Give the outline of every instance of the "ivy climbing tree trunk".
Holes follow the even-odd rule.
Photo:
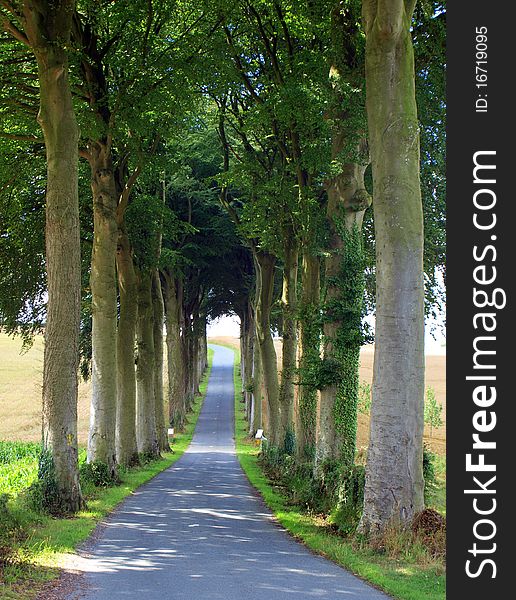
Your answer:
[[[281,428],[281,418],[279,400],[279,386],[277,366],[277,358],[271,331],[270,316],[273,298],[274,284],[274,276],[276,260],[274,256],[265,251],[257,250],[255,253],[256,274],[258,290],[258,303],[256,309],[256,321],[257,337],[260,354],[263,378],[268,409],[269,420],[268,424],[270,445],[274,447],[280,447],[282,443]]]
[[[364,266],[362,244],[362,224],[365,211],[372,202],[365,188],[364,175],[369,160],[367,142],[364,138],[366,128],[362,89],[364,85],[361,31],[358,26],[360,15],[360,4],[336,2],[331,13],[331,51],[332,59],[329,76],[333,92],[333,102],[331,113],[333,123],[331,157],[333,162],[340,165],[340,171],[326,182],[328,200],[326,213],[330,233],[328,251],[325,260],[325,291],[323,305],[323,359],[320,386],[319,423],[316,448],[316,467],[326,460],[339,461],[341,468],[348,469],[354,464],[356,440],[360,348],[363,342],[362,314],[364,290]]]
[[[302,259],[302,288],[300,301],[299,320],[300,335],[299,360],[300,384],[298,394],[298,413],[296,421],[298,428],[296,434],[298,458],[302,461],[307,460],[313,460],[315,451],[317,416],[317,388],[313,381],[313,372],[320,360],[320,318],[319,314],[320,298],[320,263],[318,257],[312,255],[309,249],[305,248]]]
[[[415,0],[370,0],[363,5],[364,28],[366,33],[366,83],[368,124],[373,173],[375,226],[377,257],[377,307],[370,438],[366,476],[364,508],[359,530],[372,534],[383,531],[390,524],[409,524],[415,513],[423,508],[422,440],[423,428],[424,384],[423,225],[419,173],[419,136],[414,84],[414,62],[410,29]]]
[[[346,468],[353,467],[356,444],[360,349],[362,344],[362,314],[364,290],[364,265],[362,245],[362,225],[364,214],[371,201],[364,184],[364,177],[367,161],[367,146],[364,140],[355,153],[363,158],[363,163],[350,163],[343,165],[342,172],[327,184],[328,199],[327,214],[330,227],[329,253],[325,261],[326,291],[324,301],[323,334],[323,373],[329,380],[320,383],[319,424],[316,446],[316,465],[328,460],[338,461]],[[344,149],[343,132],[334,135],[332,157],[336,159]]]
[[[294,378],[296,369],[297,347],[297,286],[299,251],[292,231],[285,235],[283,280],[282,303],[283,327],[282,358],[282,366],[279,396],[283,445],[288,452],[293,452],[294,448],[293,432],[294,410]]]
[[[159,455],[159,450],[156,427],[155,374],[154,323],[152,297],[152,273],[148,271],[141,271],[138,275],[138,308],[137,331],[137,368],[136,372],[137,390],[136,415],[136,428],[138,452],[148,457],[155,457]]]
[[[117,333],[117,399],[116,422],[116,451],[117,463],[124,466],[130,466],[138,462],[138,452],[136,438],[136,384],[135,361],[135,345],[137,310],[137,298],[138,290],[136,274],[133,262],[131,246],[122,217],[119,227],[119,231],[117,251],[117,267],[119,287],[119,319]]]
[[[45,140],[47,168],[45,241],[48,298],[46,314],[44,360],[43,371],[43,448],[51,457],[54,478],[58,494],[52,510],[59,513],[75,513],[83,504],[78,475],[77,409],[80,307],[81,293],[78,181],[78,146],[79,132],[73,107],[69,81],[67,49],[70,43],[70,34],[75,2],[71,0],[34,0],[23,2],[23,23],[27,42],[36,57],[40,92],[40,105],[38,118]]]
[[[92,299],[92,391],[90,411],[90,425],[88,443],[88,461],[105,463],[114,477],[116,471],[115,431],[116,427],[117,379],[114,375],[117,368],[116,354],[117,328],[117,290],[115,265],[118,236],[118,225],[116,219],[117,197],[110,144],[106,139],[101,142],[91,143],[89,149],[92,180],[94,228],[93,246],[91,262],[90,284]]]

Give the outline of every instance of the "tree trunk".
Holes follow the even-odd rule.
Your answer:
[[[159,456],[159,451],[156,427],[156,405],[154,389],[155,379],[154,327],[152,299],[152,275],[150,271],[144,271],[139,274],[138,281],[137,356],[137,368],[136,372],[137,386],[136,421],[137,444],[139,453],[151,458]]]
[[[117,195],[110,146],[105,140],[90,144],[91,185],[93,194],[94,234],[91,264],[90,284],[92,299],[92,392],[90,412],[90,426],[88,444],[88,461],[106,463],[114,477],[116,473],[116,463],[115,440],[117,393],[116,363],[117,327],[117,292],[115,264],[118,238],[118,227],[116,219]]]
[[[402,2],[398,0],[378,0],[364,5],[364,23],[366,34],[366,74],[367,110],[373,173],[377,271],[376,341],[375,345],[370,438],[366,476],[364,507],[360,530],[365,533],[381,532],[390,524],[409,524],[415,513],[423,508],[422,444],[424,404],[424,344],[423,225],[419,175],[419,133],[415,98],[413,53],[410,29],[414,2]]]
[[[204,327],[202,341],[202,363],[203,369],[202,367],[203,374],[208,367],[208,345],[207,326],[206,317],[204,320]]]
[[[257,429],[264,428],[262,413],[262,407],[264,399],[264,395],[263,372],[256,330],[255,328],[253,346],[253,370],[252,374],[253,388],[252,399],[251,399],[253,418],[253,423],[254,431],[249,433],[255,433]]]
[[[245,378],[243,382],[245,392],[248,405],[249,418],[248,422],[249,426],[249,434],[253,435],[258,427],[255,422],[256,416],[256,407],[254,401],[255,394],[254,389],[253,363],[254,353],[255,330],[254,311],[251,302],[248,301],[246,308],[246,327],[244,349],[246,369],[245,370]]]
[[[300,460],[313,460],[315,451],[317,416],[317,388],[312,380],[314,371],[319,364],[320,358],[320,318],[319,314],[320,294],[320,263],[318,258],[313,256],[307,248],[303,254],[302,267],[302,287],[299,326],[300,330],[299,366],[301,383],[298,393],[298,413],[296,421],[298,428],[296,435],[298,456]]]
[[[324,303],[324,322],[323,329],[325,372],[336,377],[321,388],[319,408],[319,425],[316,446],[316,466],[327,460],[337,460],[346,468],[353,467],[356,443],[360,350],[362,343],[362,313],[365,282],[362,243],[362,228],[363,216],[371,201],[364,185],[364,177],[367,161],[367,147],[364,140],[360,145],[357,154],[364,157],[363,163],[349,163],[344,165],[341,173],[330,181],[327,187],[328,196],[327,215],[331,232],[329,254],[325,262],[326,293]],[[344,134],[343,130],[334,136],[332,153],[335,160],[345,146]]]
[[[168,390],[169,417],[170,425],[180,431],[185,423],[185,375],[181,335],[182,289],[182,283],[167,271],[164,273],[165,279],[166,336],[167,352]]]
[[[199,315],[194,315],[192,326],[191,351],[192,379],[192,398],[199,394],[200,375],[201,375],[199,368],[200,332],[198,331],[199,325]]]
[[[250,394],[248,389],[246,388],[247,374],[248,369],[246,353],[246,338],[248,325],[246,312],[239,315],[240,321],[240,335],[239,339],[240,343],[240,380],[242,388],[245,413],[245,418],[249,423],[250,411]]]
[[[283,445],[286,451],[290,452],[294,451],[292,438],[294,434],[293,430],[294,412],[294,377],[296,369],[297,339],[297,286],[298,264],[298,246],[292,234],[286,236],[284,252],[283,286],[282,299],[283,332],[282,349],[282,366],[279,396]]]
[[[254,311],[250,302],[248,300],[243,307],[240,316],[240,351],[241,361],[240,365],[241,377],[241,382],[245,406],[245,411],[249,426],[249,433],[252,433],[254,428],[253,422],[253,394],[252,389],[253,379],[253,353],[254,331]]]
[[[51,456],[58,499],[53,511],[60,513],[74,513],[83,506],[78,470],[77,424],[78,363],[79,357],[78,345],[80,316],[81,286],[80,235],[78,189],[78,145],[79,133],[73,107],[69,83],[67,48],[69,44],[72,18],[75,2],[65,0],[52,2],[48,1],[23,2],[25,32],[37,60],[40,92],[40,106],[38,118],[45,140],[47,164],[46,209],[46,260],[48,299],[46,315],[42,397],[43,401],[42,421],[43,447]]]
[[[259,291],[259,299],[256,311],[256,318],[257,336],[259,348],[269,416],[269,444],[274,447],[280,447],[282,443],[281,428],[281,418],[279,400],[279,388],[276,353],[270,327],[270,313],[273,299],[275,266],[276,260],[274,256],[264,251],[255,251],[257,279],[257,284]]]
[[[117,264],[120,304],[120,312],[117,333],[117,400],[116,423],[116,451],[117,463],[124,466],[130,466],[138,462],[138,452],[136,438],[136,383],[135,360],[135,346],[137,311],[137,300],[138,288],[129,239],[123,221],[119,229],[119,237],[117,253]]]
[[[192,354],[192,331],[190,314],[185,305],[183,308],[182,321],[182,333],[181,338],[183,367],[185,376],[184,381],[183,399],[185,415],[191,410],[192,403],[194,395],[193,375]]]
[[[154,381],[155,408],[156,418],[156,425],[158,444],[160,451],[166,451],[170,450],[168,439],[165,411],[165,403],[163,383],[164,353],[163,344],[164,308],[164,304],[159,271],[155,269],[152,275],[152,296],[154,323],[153,330],[154,352],[155,358]]]

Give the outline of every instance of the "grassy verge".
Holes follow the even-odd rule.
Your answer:
[[[98,523],[117,506],[120,502],[137,488],[174,463],[181,457],[190,443],[206,392],[209,374],[211,370],[213,351],[209,349],[208,356],[209,366],[200,387],[201,395],[196,398],[193,409],[184,432],[177,434],[172,444],[173,452],[163,453],[163,458],[140,467],[120,472],[121,484],[114,487],[104,488],[93,488],[86,491],[87,509],[68,519],[58,519],[32,512],[21,500],[21,496],[12,500],[9,508],[19,522],[21,536],[23,540],[15,545],[14,552],[9,563],[0,568],[0,600],[29,600],[35,597],[44,583],[59,577],[60,567],[67,555],[74,552],[80,543],[86,540]],[[25,474],[27,467],[24,462],[23,469]]]
[[[266,503],[273,512],[280,523],[294,536],[315,552],[325,556],[389,594],[401,600],[445,600],[445,578],[442,566],[431,560],[425,562],[422,556],[414,557],[411,549],[408,556],[399,555],[395,558],[380,554],[329,532],[326,522],[320,518],[303,512],[298,507],[289,505],[278,489],[264,474],[258,461],[258,449],[253,440],[249,440],[241,400],[241,384],[239,372],[240,352],[230,345],[220,343],[233,349],[235,353],[234,383],[235,387],[235,434],[237,455],[241,465],[251,484],[260,491]]]

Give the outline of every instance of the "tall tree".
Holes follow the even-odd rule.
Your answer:
[[[333,124],[332,147],[333,172],[326,185],[328,198],[327,211],[329,237],[325,263],[325,290],[323,308],[323,364],[319,410],[319,425],[316,449],[316,467],[325,460],[338,461],[345,470],[354,465],[356,440],[360,349],[364,339],[362,332],[364,285],[364,264],[362,244],[362,225],[365,212],[372,201],[365,188],[364,175],[369,161],[366,131],[364,99],[363,46],[360,24],[360,2],[346,2],[338,1],[333,8],[331,16],[331,53],[330,80],[333,92],[333,102],[327,116]]]
[[[423,276],[423,221],[419,173],[419,130],[415,97],[414,59],[410,29],[415,0],[366,0],[363,5],[363,19],[366,36],[366,100],[373,178],[377,273],[376,334],[370,438],[366,476],[364,508],[359,530],[366,533],[380,533],[390,524],[407,524],[423,506],[422,445],[424,388],[424,299]]]
[[[78,474],[77,422],[77,383],[81,285],[78,186],[78,143],[79,133],[70,91],[68,52],[75,2],[71,0],[27,0],[22,3],[1,2],[9,16],[3,19],[4,28],[19,41],[29,46],[36,59],[40,102],[38,120],[44,135],[47,165],[46,208],[46,264],[48,299],[46,311],[43,386],[43,445],[51,459],[53,477],[58,493],[51,508],[55,511],[69,513],[76,511],[83,505]],[[45,485],[44,491],[54,492]]]

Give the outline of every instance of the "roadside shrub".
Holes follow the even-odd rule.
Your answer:
[[[363,508],[364,491],[365,481],[365,468],[361,465],[355,465],[346,473],[342,473],[339,489],[339,497],[336,507],[331,516],[331,521],[340,534],[349,535],[354,533],[361,517]]]
[[[296,445],[296,440],[295,433],[293,429],[289,429],[286,433],[284,443],[284,452],[289,455],[293,455],[295,453]]]
[[[424,423],[430,427],[430,437],[432,437],[433,429],[441,427],[443,425],[442,416],[443,406],[437,401],[435,391],[432,387],[428,387],[425,394],[424,415]]]
[[[142,466],[153,463],[154,461],[162,459],[161,454],[156,454],[152,452],[144,452],[138,454],[138,462],[135,464]]]
[[[271,445],[267,442],[262,442],[261,456],[260,460],[272,478],[278,478],[282,476],[281,468],[285,462],[285,453],[283,449]]]
[[[94,461],[89,463],[87,462],[80,464],[79,471],[81,484],[90,485],[97,487],[109,487],[118,484],[118,478],[114,477],[109,468],[108,465],[100,461]]]
[[[37,479],[28,489],[25,497],[28,504],[31,508],[37,512],[42,512],[56,515],[60,514],[61,507],[60,503],[59,492],[56,480],[54,463],[50,451],[46,450],[42,450],[39,458]]]

